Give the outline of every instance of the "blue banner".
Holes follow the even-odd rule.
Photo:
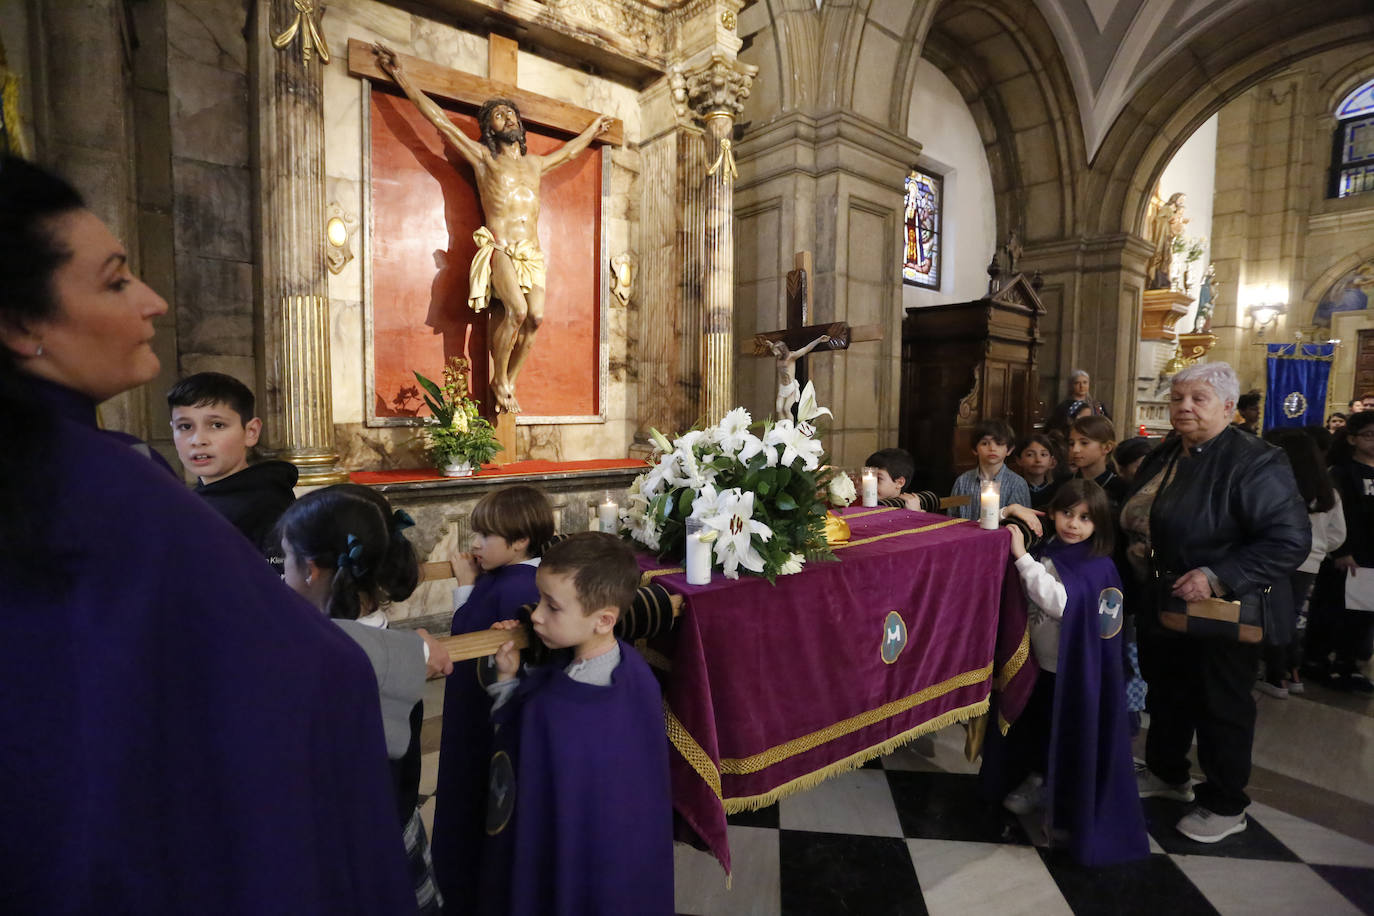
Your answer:
[[[1323,424],[1328,382],[1334,351],[1334,344],[1290,344],[1267,344],[1267,388],[1263,426],[1267,429]]]

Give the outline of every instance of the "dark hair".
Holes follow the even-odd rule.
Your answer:
[[[477,117],[478,124],[481,132],[480,141],[489,149],[493,156],[498,155],[501,151],[501,142],[492,131],[490,119],[493,111],[498,107],[504,106],[509,108],[514,114],[517,120],[518,128],[518,142],[522,156],[527,152],[526,133],[523,123],[523,119],[518,108],[514,102],[503,98],[492,98],[485,102],[479,110]]]
[[[37,404],[14,352],[0,343],[0,421],[11,433],[0,453],[0,565],[9,580],[60,585],[50,574],[55,560],[47,508],[58,484],[47,471],[54,421],[46,409]],[[17,331],[58,316],[59,306],[53,284],[54,273],[74,255],[60,240],[57,224],[62,217],[86,208],[80,194],[65,181],[22,159],[7,155],[0,159],[0,326]]]
[[[1360,412],[1358,411],[1353,411],[1354,405],[1361,403],[1361,398],[1354,398],[1347,403],[1347,408],[1353,412],[1351,413]]]
[[[1336,432],[1328,452],[1328,461],[1329,465],[1346,464],[1353,460],[1354,452],[1352,438],[1365,427],[1374,426],[1374,411],[1363,411],[1353,414],[1348,418],[1346,426]]]
[[[472,511],[469,522],[472,530],[483,535],[503,537],[509,544],[523,538],[529,538],[528,556],[539,556],[554,534],[554,523],[552,507],[545,493],[536,487],[522,484],[505,487],[489,493],[478,501]]]
[[[1266,432],[1264,439],[1286,451],[1301,495],[1310,512],[1326,512],[1335,505],[1334,489],[1317,444],[1305,429],[1281,428]]]
[[[1344,421],[1344,420],[1348,419],[1346,414],[1341,412],[1334,412],[1327,418],[1327,422],[1338,417]]]
[[[1113,456],[1118,467],[1126,466],[1146,456],[1154,448],[1155,443],[1147,437],[1137,436],[1121,441],[1115,448]]]
[[[1242,395],[1237,399],[1236,410],[1243,410],[1259,406],[1261,399],[1261,395],[1257,392],[1252,391]]]
[[[972,440],[974,446],[984,438],[990,437],[996,442],[1007,446],[1009,450],[1014,448],[1016,442],[1014,429],[1003,419],[993,418],[980,421],[974,426]]]
[[[250,388],[233,376],[217,372],[204,372],[191,375],[177,382],[167,393],[168,408],[183,407],[203,407],[218,403],[226,405],[240,416],[241,423],[245,424],[255,417],[255,398]]]
[[[615,536],[604,532],[581,532],[569,536],[548,547],[541,561],[540,570],[571,577],[579,602],[586,614],[612,607],[621,613],[628,608],[635,597],[640,575],[634,552],[626,542]]]
[[[1054,459],[1057,465],[1062,466],[1065,462],[1065,457],[1061,446],[1054,437],[1048,434],[1038,432],[1030,434],[1019,446],[1016,453],[1018,456],[1032,445],[1040,445],[1048,451]]]
[[[887,471],[889,477],[895,481],[899,478],[903,479],[903,489],[912,484],[915,471],[915,462],[913,457],[906,449],[896,448],[884,448],[870,455],[864,462],[867,466]]]
[[[1313,440],[1323,458],[1329,450],[1334,439],[1334,434],[1322,425],[1311,424],[1300,428],[1306,435]]]
[[[281,517],[276,530],[298,558],[311,560],[319,569],[336,571],[324,610],[332,618],[357,620],[365,606],[371,611],[390,601],[399,601],[409,597],[419,583],[419,569],[415,550],[403,533],[404,523],[382,495],[364,485],[342,484],[311,492],[293,503]]]
[[[1110,503],[1105,491],[1093,480],[1081,478],[1070,478],[1058,489],[1046,507],[1046,513],[1052,521],[1056,512],[1069,510],[1080,503],[1086,503],[1090,519],[1095,527],[1090,540],[1092,556],[1110,556],[1113,550],[1114,527]]]

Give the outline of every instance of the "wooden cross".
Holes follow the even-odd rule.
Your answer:
[[[828,335],[830,340],[820,344],[811,352],[816,354],[827,351],[847,350],[852,343],[883,339],[882,325],[851,326],[844,322],[815,325],[805,324],[810,316],[810,286],[812,274],[812,255],[808,250],[794,254],[795,269],[787,273],[787,289],[786,328],[774,331],[760,332],[743,345],[741,355],[759,357],[771,357],[770,342],[781,341],[792,351],[800,349],[823,335]],[[794,365],[798,384],[804,387],[807,381],[805,356]]]

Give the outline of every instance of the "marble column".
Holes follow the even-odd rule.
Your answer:
[[[734,238],[733,227],[734,185],[738,175],[733,148],[733,129],[758,69],[717,52],[696,67],[676,69],[672,76],[674,98],[680,109],[689,110],[704,126],[708,165],[702,195],[704,249],[702,259],[702,335],[700,415],[707,424],[720,420],[736,403],[733,368],[736,359],[733,328],[734,280]]]
[[[261,318],[257,350],[267,451],[298,466],[301,485],[321,485],[347,481],[347,473],[338,469],[333,426],[329,317],[326,282],[322,65],[330,58],[317,22],[321,13],[315,3],[285,0],[254,0],[250,31],[250,73],[255,101],[258,251],[261,257],[259,279]]]

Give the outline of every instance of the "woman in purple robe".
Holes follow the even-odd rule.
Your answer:
[[[70,186],[20,159],[0,159],[0,422],[8,435],[0,456],[0,816],[0,913],[415,913],[393,803],[373,675],[366,657],[347,636],[282,584],[250,543],[178,481],[144,443],[97,427],[96,404],[154,379],[160,364],[150,344],[167,303],[132,274],[125,250]]]

